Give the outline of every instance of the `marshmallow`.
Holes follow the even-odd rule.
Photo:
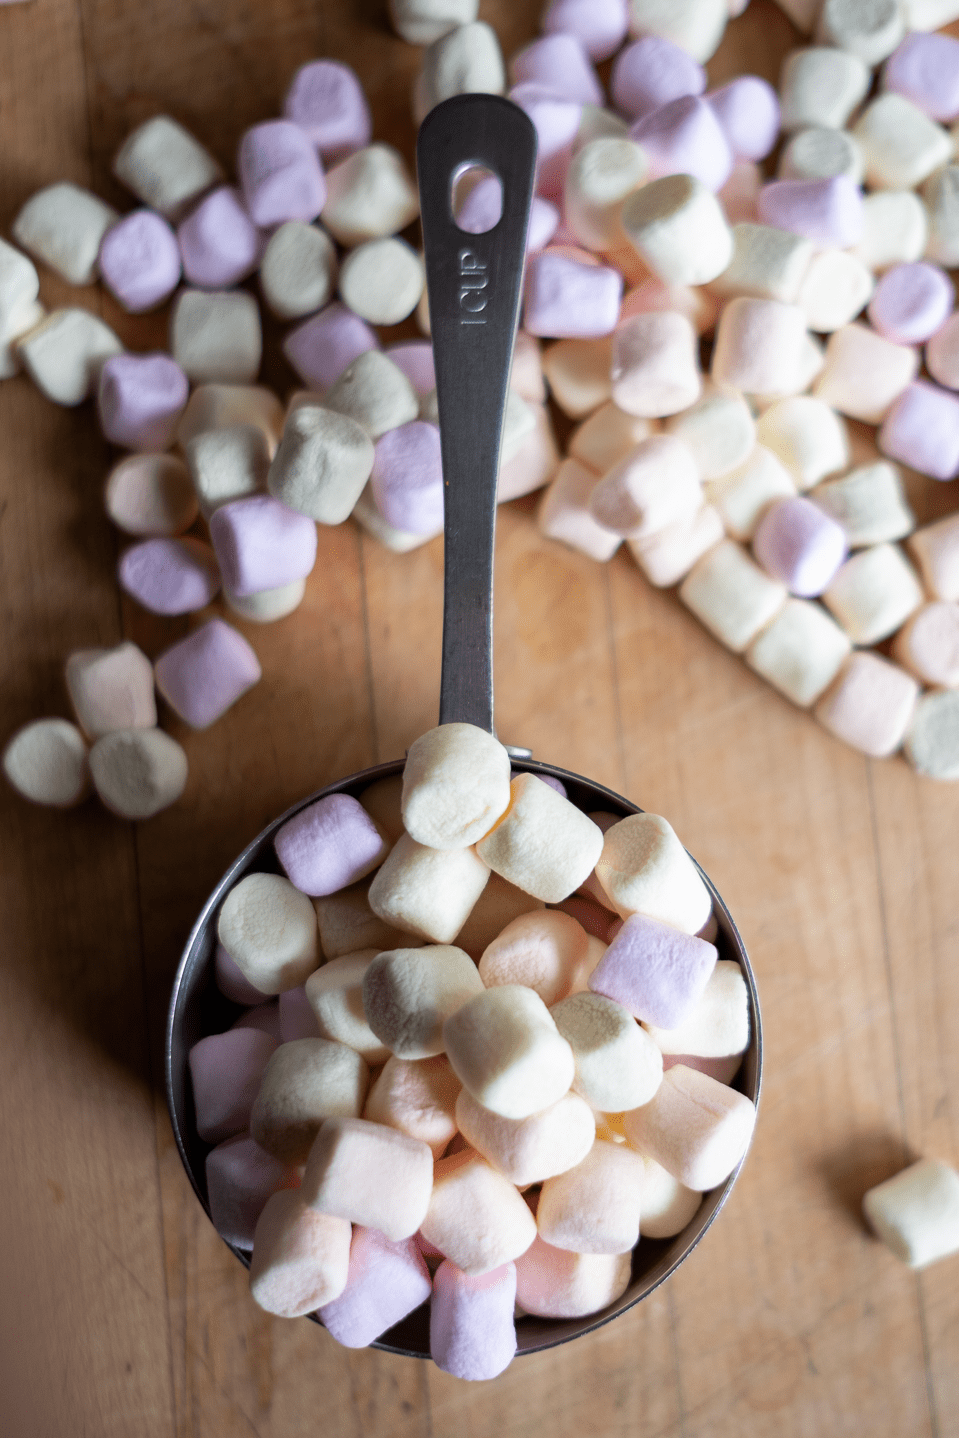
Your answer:
[[[757,444],[747,460],[737,469],[709,483],[707,490],[709,500],[720,512],[727,531],[734,538],[744,540],[751,538],[764,510],[778,499],[792,497],[795,493],[795,483],[789,472],[777,457],[762,445]]]
[[[628,816],[612,824],[605,833],[602,852],[596,864],[596,876],[604,901],[624,919],[639,910],[690,935],[697,934],[708,918],[711,907],[710,895],[696,867],[666,820],[654,814],[643,813]]]
[[[628,917],[589,979],[589,990],[620,1004],[638,1019],[668,1028],[680,1024],[700,997],[715,966],[717,954],[715,946],[638,911]]]
[[[590,338],[610,334],[618,319],[623,287],[622,277],[617,270],[593,262],[585,263],[548,249],[532,256],[526,270],[523,323],[526,330],[537,336]]]
[[[357,1226],[353,1231],[347,1281],[343,1293],[318,1309],[321,1322],[338,1342],[350,1348],[364,1348],[429,1298],[432,1287],[427,1267],[413,1237],[394,1244],[376,1229]]]
[[[152,664],[135,644],[126,641],[112,649],[89,649],[76,651],[69,655],[65,668],[66,685],[77,720],[87,737],[93,739],[117,730],[151,728],[157,723]]]
[[[610,82],[610,94],[615,105],[620,111],[634,119],[650,114],[664,105],[681,97],[701,95],[706,87],[706,72],[685,50],[671,41],[648,33],[619,52],[613,64]]]
[[[233,1135],[244,1132],[249,1128],[251,1111],[267,1065],[277,1047],[276,1040],[256,1028],[244,1028],[206,1037],[191,1047],[188,1058],[198,1134],[208,1143],[216,1144]]]
[[[804,600],[789,598],[776,617],[753,640],[743,655],[748,665],[795,704],[806,708],[817,699],[834,679],[851,651],[851,640],[819,606]]]
[[[282,993],[277,1002],[281,1043],[286,1043],[300,1039],[321,1037],[315,1016],[306,996],[305,985]]]
[[[574,430],[567,443],[568,456],[598,474],[603,474],[652,433],[652,427],[646,419],[628,414],[621,410],[611,401],[607,401]],[[670,422],[671,430],[679,419]]]
[[[868,65],[876,65],[892,53],[902,38],[904,31],[904,18],[899,0],[824,0],[817,24],[816,37],[820,42],[833,45],[858,56]]]
[[[624,1126],[628,1144],[661,1165],[687,1188],[702,1192],[716,1187],[737,1167],[747,1150],[755,1123],[755,1108],[750,1099],[704,1074],[678,1064],[668,1070],[652,1102],[625,1115]]]
[[[363,979],[363,1006],[370,1028],[396,1057],[411,1060],[430,1058],[444,1051],[443,1026],[445,1020],[471,999],[485,990],[473,960],[463,950],[447,945],[427,945],[418,948],[398,949],[380,954],[369,967]]]
[[[284,413],[282,404],[272,391],[262,386],[223,384],[203,384],[194,389],[177,430],[177,441],[184,450],[198,434],[249,424],[258,426],[266,436],[269,454],[274,452],[283,427]]]
[[[606,336],[594,339],[562,339],[547,348],[543,357],[543,370],[554,399],[561,409],[571,418],[580,418],[589,414],[608,401],[611,393],[610,371],[612,360],[612,340]]]
[[[395,234],[415,219],[419,211],[416,188],[398,151],[386,144],[372,144],[354,153],[330,170],[326,175],[327,197],[322,213],[323,225],[341,245],[349,246]]]
[[[219,381],[243,385],[254,379],[260,366],[262,339],[259,311],[254,297],[242,291],[218,292],[184,289],[179,292],[171,312],[170,335],[173,357],[195,384]]]
[[[14,316],[28,312],[36,305],[39,293],[39,276],[33,263],[17,249],[4,240],[0,240],[0,321],[6,329]]]
[[[284,117],[302,128],[325,160],[368,145],[371,133],[371,119],[367,102],[360,82],[351,68],[330,58],[308,62],[296,71],[285,96],[283,108]]]
[[[432,346],[429,340],[412,340],[391,345],[386,351],[387,355],[407,377],[421,401],[435,391],[436,381]],[[525,397],[542,403],[545,399],[545,389],[542,384],[538,342],[531,337],[518,335],[510,383],[512,388],[523,389],[522,383],[518,381],[521,373],[533,387],[533,393],[523,393]]]
[[[589,503],[593,517],[610,531],[632,538],[646,538],[672,523],[690,517],[701,505],[702,491],[698,472],[691,450],[680,440],[671,435],[656,435],[642,442],[602,478],[593,490]]]
[[[904,0],[903,8],[908,30],[914,31],[932,31],[942,26],[950,24],[959,17],[959,10],[955,0]]]
[[[949,601],[959,600],[959,516],[951,515],[915,531],[909,541],[909,548],[918,565],[926,587],[932,597]]]
[[[920,773],[939,780],[959,780],[959,708],[956,692],[946,692],[923,694],[918,700],[904,742],[904,751],[911,765]]]
[[[339,286],[342,299],[360,317],[374,324],[394,324],[406,318],[415,308],[424,289],[425,278],[422,260],[406,242],[393,236],[362,243],[345,257],[340,269]]]
[[[324,398],[324,406],[356,421],[375,440],[388,431],[416,419],[419,413],[419,402],[410,382],[399,368],[378,350],[370,349],[360,355],[341,373]]]
[[[706,101],[695,96],[684,96],[670,102],[636,121],[629,131],[630,138],[639,144],[646,154],[652,179],[681,174],[697,179],[708,191],[718,191],[730,176],[733,160],[732,151],[714,110]]]
[[[914,1269],[921,1268],[959,1250],[959,1176],[954,1169],[934,1159],[920,1159],[891,1178],[867,1191],[863,1198],[863,1213],[878,1236],[897,1257]]]
[[[630,193],[621,207],[621,222],[629,241],[655,275],[667,282],[699,286],[714,279],[728,267],[733,254],[733,236],[718,200],[701,180],[689,174],[670,174]]]
[[[574,154],[566,175],[564,191],[564,213],[567,226],[578,242],[593,250],[607,250],[626,243],[620,219],[620,211],[625,198],[645,183],[648,168],[645,152],[632,140],[603,136],[585,145]]]
[[[337,892],[366,876],[382,862],[389,850],[389,844],[357,800],[345,794],[333,794],[308,805],[279,827],[274,842],[276,853],[287,876],[298,889],[312,897]]]
[[[41,324],[47,315],[47,309],[38,301],[25,301],[21,305],[15,306],[7,316],[0,320],[0,378],[9,378],[19,373],[21,369],[21,360],[18,345],[27,334]]]
[[[314,221],[326,202],[326,185],[321,164],[309,139],[298,125],[282,119],[254,125],[243,134],[238,150],[237,169],[245,203],[254,224],[262,228],[269,228],[291,220]]]
[[[396,844],[372,881],[368,900],[373,912],[386,922],[439,945],[448,946],[458,933],[487,882],[490,868],[471,847],[440,851],[419,844],[405,833]]]
[[[782,129],[788,131],[819,125],[841,129],[866,94],[870,83],[870,72],[865,60],[847,50],[828,47],[812,47],[791,51],[785,58],[779,80],[779,95]]]
[[[939,329],[951,313],[955,300],[953,285],[946,274],[938,267],[924,263],[897,265],[889,269],[878,283],[868,310],[869,319],[875,329],[886,338],[896,343],[907,344],[924,343]]]
[[[741,161],[734,165],[726,182],[717,193],[728,221],[732,225],[739,223],[756,221],[757,215],[756,211],[758,196],[763,180],[763,175],[760,168],[755,162]]]
[[[598,61],[610,58],[619,48],[625,38],[627,30],[627,8],[625,0],[550,0],[541,18],[541,27],[545,33],[566,32],[576,35],[592,59]]]
[[[389,431],[380,438],[375,449],[370,480],[370,489],[378,511],[389,524],[398,530],[417,536],[432,537],[442,529],[444,508],[442,468],[438,427],[431,423],[414,421]]]
[[[221,166],[207,150],[175,120],[161,115],[147,121],[131,133],[118,152],[112,166],[114,175],[144,203],[169,219],[177,219],[200,195],[225,178]]]
[[[853,128],[853,134],[864,155],[866,180],[874,189],[907,190],[916,186],[950,160],[954,145],[949,134],[914,105],[900,95],[888,92],[869,104]]]
[[[270,462],[270,443],[262,427],[254,424],[238,424],[199,432],[185,444],[186,461],[201,510],[208,521],[220,506],[262,492],[265,488]]]
[[[912,262],[920,259],[926,248],[929,223],[923,201],[913,191],[878,191],[865,196],[862,206],[863,228],[854,252],[872,271],[879,272],[895,264]],[[935,176],[927,184],[935,183]]]
[[[335,248],[327,235],[319,226],[292,219],[278,227],[272,235],[264,250],[259,270],[261,291],[270,310],[281,319],[294,319],[316,312],[330,300],[336,280],[337,264]]]
[[[812,242],[788,231],[754,223],[741,223],[734,226],[732,256],[727,266],[712,282],[713,292],[724,297],[743,296],[780,301],[791,304],[797,300],[801,284],[808,270],[814,251]]]
[[[775,146],[780,127],[779,101],[769,82],[755,75],[746,74],[737,77],[719,89],[707,94],[706,100],[715,115],[736,160],[756,161],[765,157]]]
[[[156,728],[114,731],[98,739],[89,754],[90,773],[98,796],[108,809],[121,818],[136,820],[149,818],[177,801],[185,788],[188,770],[187,756],[179,744],[164,732]]]
[[[284,343],[284,354],[307,385],[320,391],[327,390],[353,362],[366,351],[379,348],[379,341],[374,331],[360,318],[337,301],[290,332]]]
[[[35,803],[65,808],[80,802],[89,793],[90,783],[86,747],[81,732],[71,723],[57,717],[32,722],[18,730],[8,742],[3,752],[2,764],[5,777],[21,796]]]
[[[846,248],[859,242],[863,233],[862,198],[860,190],[848,177],[842,175],[825,179],[779,180],[765,184],[760,191],[757,203],[758,218],[762,223],[801,235],[823,248]]]
[[[636,315],[622,324],[615,333],[611,371],[612,398],[619,408],[633,415],[650,418],[675,414],[687,408],[699,398],[703,386],[698,366],[697,339],[691,323],[682,315],[671,312],[654,313]]]
[[[387,1125],[428,1144],[435,1158],[439,1158],[457,1131],[456,1106],[461,1085],[443,1054],[419,1060],[410,1060],[389,1056],[370,1090],[363,1113],[367,1120]],[[313,977],[315,983],[326,971],[326,967]]]
[[[276,587],[304,577],[312,571],[316,560],[317,534],[315,525],[309,517],[294,512],[269,495],[254,495],[219,506],[210,519],[210,533],[224,580],[233,593],[241,596]]]
[[[892,657],[925,684],[950,688],[959,688],[959,606],[951,602],[940,601],[929,603],[919,610],[896,635],[892,648]]]
[[[800,395],[787,398],[772,405],[762,413],[756,425],[756,436],[758,443],[774,454],[788,470],[801,491],[809,490],[829,474],[846,467],[849,462],[849,444],[845,423],[827,404],[811,396]]]
[[[815,716],[824,727],[846,743],[872,757],[885,757],[897,750],[904,738],[914,711],[919,688],[915,681],[901,669],[872,652],[856,651],[851,656],[835,681],[816,705]]]
[[[637,564],[649,582],[656,587],[669,587],[679,582],[702,556],[722,540],[725,531],[721,514],[713,505],[703,504],[692,514],[676,521],[644,539],[628,539],[627,544]]]
[[[835,576],[847,553],[845,534],[841,527],[808,499],[797,496],[773,502],[761,519],[753,537],[753,553],[767,572],[784,583],[793,595],[811,597],[822,593]]]
[[[597,522],[590,510],[590,498],[600,480],[596,472],[572,458],[562,462],[539,507],[536,521],[542,533],[575,549],[600,562],[608,560],[620,545],[621,537]]]
[[[517,1341],[513,1314],[516,1295],[516,1271],[513,1263],[503,1264],[483,1275],[473,1276],[464,1273],[447,1259],[440,1264],[435,1276],[430,1312],[430,1354],[436,1366],[458,1378],[468,1380],[485,1380],[494,1378],[504,1371],[515,1355]]]
[[[254,651],[240,633],[220,619],[214,618],[164,651],[154,663],[157,689],[179,716],[194,729],[203,729],[213,723],[263,675]]]
[[[959,397],[924,381],[918,381],[907,386],[888,410],[878,435],[878,446],[884,454],[938,480],[952,479],[959,470]]]
[[[679,6],[659,0],[629,0],[629,30],[631,35],[651,34],[670,40],[688,52],[695,60],[704,63],[713,55],[722,37],[729,15],[727,0],[698,0]]]
[[[138,209],[119,219],[104,235],[99,251],[98,268],[104,283],[129,313],[142,313],[162,303],[176,288],[181,276],[181,257],[176,235],[163,217],[148,209]]]
[[[731,540],[725,540],[696,563],[679,588],[679,598],[719,640],[736,653],[742,652],[756,635],[781,609],[787,594],[785,586],[771,579],[753,562],[742,548]]]
[[[510,804],[510,756],[493,735],[471,724],[443,724],[419,737],[408,751],[403,778],[402,811],[405,830],[418,843],[436,849],[463,849],[479,841],[493,826]]]
[[[411,45],[428,45],[458,26],[474,22],[477,18],[478,0],[389,0],[390,19],[396,32]]]
[[[666,430],[686,444],[692,453],[700,476],[705,480],[718,478],[737,468],[747,460],[757,438],[757,429],[750,409],[741,397],[709,388],[692,407],[666,420]]]
[[[331,1118],[324,1121],[309,1156],[300,1191],[305,1202],[313,1208],[380,1231],[394,1243],[410,1237],[422,1226],[429,1207],[433,1181],[432,1155],[427,1145],[394,1129],[364,1120]]]
[[[689,320],[700,336],[713,330],[719,309],[719,302],[709,291],[684,285],[670,284],[652,275],[648,275],[625,295],[620,314],[621,322],[636,315],[656,311],[676,311]],[[619,251],[621,257],[625,251]]]
[[[584,104],[600,106],[605,102],[603,88],[581,42],[573,35],[566,33],[555,33],[534,41],[515,53],[510,60],[509,71],[514,84],[527,83],[537,84]]]
[[[548,903],[559,902],[577,889],[593,868],[602,846],[602,833],[578,808],[532,774],[520,774],[512,780],[510,806],[493,828],[475,847],[480,861],[523,890]]]
[[[340,1043],[354,1050],[371,1066],[384,1063],[389,1057],[389,1051],[373,1033],[366,1021],[362,1003],[362,981],[367,969],[378,953],[375,948],[330,961],[310,975],[303,992],[312,1017],[314,1035]]]
[[[874,285],[873,275],[855,255],[843,251],[827,250],[814,257],[801,284],[796,302],[805,313],[809,328],[818,333],[830,333],[847,324],[859,314],[872,296]]]
[[[574,1060],[570,1046],[559,1033],[546,1006],[536,993],[522,985],[503,985],[486,990],[465,1004],[444,1023],[443,1036],[450,1064],[464,1086],[480,1104],[507,1119],[524,1119],[554,1104],[568,1092],[574,1076]]]
[[[779,178],[797,180],[826,179],[842,175],[859,185],[863,177],[864,163],[862,153],[855,139],[845,130],[814,126],[797,132],[782,151],[777,170]]]
[[[575,1167],[545,1182],[541,1190],[536,1219],[537,1230],[544,1241],[552,1246],[580,1253],[616,1254],[629,1252],[639,1240],[640,1207],[644,1165],[639,1156],[626,1147],[597,1138],[585,1159]]]
[[[952,390],[959,389],[959,314],[952,314],[929,340],[925,352],[926,364],[931,375],[941,384]]]
[[[284,506],[323,524],[332,525],[341,523],[349,516],[370,474],[374,461],[374,446],[367,432],[353,419],[315,404],[305,404],[291,413],[284,428],[282,440],[270,467],[267,481],[271,495]]]
[[[660,1239],[670,1238],[681,1232],[695,1216],[702,1204],[702,1195],[684,1186],[654,1160],[641,1154],[644,1170],[642,1188],[640,1228],[641,1237]]]
[[[35,193],[20,210],[11,227],[13,238],[32,255],[43,261],[72,285],[87,285],[93,283],[97,276],[97,261],[103,236],[120,218],[116,211],[91,193],[69,182],[59,182]]]
[[[548,1007],[569,992],[572,974],[585,957],[588,936],[578,923],[567,914],[552,910],[539,910],[519,916],[507,925],[485,949],[479,962],[479,973],[485,987],[519,984],[533,989]]]
[[[228,894],[221,907],[217,923],[217,937],[250,983],[263,994],[275,994],[302,985],[319,963],[316,915],[308,898],[302,894],[285,878],[275,874],[255,873],[246,876]]]
[[[593,1145],[596,1129],[594,1117],[588,1103],[573,1093],[568,1093],[551,1106],[522,1120],[513,1120],[497,1115],[478,1103],[466,1089],[461,1089],[456,1104],[456,1122],[464,1138],[499,1172],[519,1187],[524,1187],[561,1173],[581,1162]]]
[[[280,1017],[278,1000],[274,999],[249,1008],[237,1018],[231,1028],[236,1029],[256,1029],[271,1036],[276,1044],[283,1042],[280,1024]]]
[[[536,1235],[536,1223],[529,1209],[511,1182],[476,1153],[467,1150],[437,1161],[434,1171],[433,1191],[422,1227],[422,1235],[468,1275],[479,1276],[519,1256],[529,1247]]]
[[[815,385],[816,396],[844,415],[873,424],[881,423],[889,407],[913,379],[919,366],[916,350],[891,343],[862,324],[851,324],[835,331],[827,342],[825,365]]]
[[[539,194],[556,201],[562,197],[566,173],[575,147],[581,140],[585,142],[611,132],[604,125],[598,133],[584,133],[583,122],[584,106],[579,102],[558,94],[552,90],[536,84],[520,84],[509,92],[509,99],[519,105],[531,120],[537,132],[537,156],[536,187]],[[625,129],[612,132],[622,139],[625,135]]]
[[[572,1089],[594,1109],[619,1113],[640,1106],[651,1099],[662,1079],[662,1059],[659,1049],[623,1006],[593,992],[581,992],[566,998],[550,1010],[558,1029],[572,1047],[576,1066]]]
[[[263,250],[263,242],[245,207],[240,191],[224,185],[205,196],[178,227],[177,238],[182,258],[184,275],[189,283],[210,289],[228,288],[242,280],[257,267]]]
[[[823,594],[824,601],[855,644],[873,644],[895,632],[923,602],[922,590],[916,573],[898,546],[886,543],[862,550],[847,559]]]
[[[238,1134],[221,1142],[207,1154],[205,1165],[206,1187],[211,1219],[219,1234],[232,1246],[252,1250],[256,1224],[268,1199],[276,1192],[294,1186],[295,1176],[292,1170],[269,1155],[246,1134]]]
[[[300,1317],[340,1296],[347,1282],[351,1232],[350,1224],[341,1219],[316,1212],[306,1205],[298,1190],[284,1189],[269,1198],[256,1226],[250,1270],[250,1290],[255,1302],[268,1312],[284,1317]]]
[[[373,913],[368,902],[369,884],[364,881],[333,895],[316,898],[313,904],[318,924],[322,951],[328,960],[371,948],[378,952],[403,946],[411,946],[410,934],[390,925]]]
[[[109,359],[122,353],[123,347],[115,333],[98,318],[84,309],[66,308],[53,311],[18,342],[17,349],[24,367],[44,395],[55,403],[66,406],[78,405],[95,392],[102,367]]]
[[[796,305],[770,300],[739,297],[731,300],[722,311],[717,329],[711,371],[713,380],[721,387],[727,386],[749,393],[771,395],[790,393],[806,330],[806,320],[803,310]]]
[[[428,46],[423,55],[422,67],[414,89],[414,117],[418,125],[430,110],[444,100],[463,93],[482,93],[503,94],[506,78],[502,55],[496,32],[485,22],[473,21],[454,28]]]
[[[550,1318],[578,1318],[598,1312],[622,1297],[631,1279],[631,1255],[578,1254],[551,1246],[537,1236],[530,1248],[516,1261],[517,1279],[517,1302],[524,1312]]]
[[[748,1047],[750,1035],[749,994],[740,967],[735,961],[719,959],[700,998],[681,1024],[670,1029],[647,1024],[643,1026],[662,1054],[725,1058],[743,1054]]]
[[[180,367],[166,354],[157,353],[144,355],[121,354],[108,359],[100,371],[97,396],[98,413],[104,436],[113,443],[131,449],[162,452],[173,444],[178,423],[186,404],[189,392],[189,382]]]
[[[959,165],[947,164],[932,174],[922,187],[922,198],[920,202],[924,205],[928,234],[925,247],[925,258],[947,268],[955,266],[959,260]]]
[[[285,1163],[300,1165],[306,1163],[322,1122],[327,1118],[358,1118],[362,1111],[369,1082],[369,1068],[360,1054],[343,1044],[320,1038],[307,1038],[282,1043],[269,1059],[251,1112],[250,1125],[252,1137],[268,1152]]]

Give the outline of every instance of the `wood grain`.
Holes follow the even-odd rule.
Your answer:
[[[872,764],[837,744],[716,645],[670,595],[650,590],[625,553],[603,568],[539,538],[530,499],[500,511],[496,621],[497,716],[501,735],[668,816],[725,895],[751,950],[762,996],[767,1048],[766,1083],[754,1150],[726,1212],[679,1274],[635,1310],[582,1341],[519,1361],[496,1383],[466,1387],[427,1364],[338,1347],[311,1323],[272,1320],[250,1302],[244,1273],[214,1233],[185,1181],[164,1110],[160,1057],[169,979],[200,903],[234,854],[273,814],[336,776],[400,754],[437,714],[442,543],[395,557],[349,526],[324,532],[303,608],[266,630],[240,623],[260,654],[265,680],[205,735],[165,720],[190,754],[190,784],[178,806],[134,830],[89,804],[69,814],[47,813],[0,794],[0,890],[6,943],[0,949],[1,1201],[8,1239],[1,1295],[0,1431],[22,1438],[73,1435],[290,1438],[318,1428],[333,1438],[727,1438],[921,1437],[959,1433],[959,1291],[954,1260],[915,1277],[866,1234],[858,1214],[862,1191],[921,1152],[958,1162],[957,789],[920,780],[899,760]],[[303,1],[39,0],[0,8],[0,227],[39,185],[69,177],[126,207],[108,165],[131,126],[161,110],[181,118],[229,167],[242,127],[275,114],[295,66],[324,53],[353,63],[370,94],[377,134],[413,156],[409,90],[419,53],[393,37],[378,0]],[[1,741],[31,716],[67,712],[60,667],[70,649],[134,638],[152,656],[187,629],[120,602],[112,574],[119,547],[99,498],[110,459],[90,408],[55,410],[23,378],[0,384],[0,597],[4,632]],[[748,67],[773,79],[796,33],[770,0],[754,0],[709,67],[714,82]],[[76,294],[45,272],[43,299],[98,309],[137,351],[163,344],[165,315],[131,320],[93,286]],[[536,33],[537,5],[491,0],[482,7],[510,52]],[[926,515],[957,506],[956,487],[909,482]],[[263,374],[284,393],[295,384],[270,325]]]

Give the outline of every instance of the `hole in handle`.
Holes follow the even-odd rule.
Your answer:
[[[502,217],[503,207],[503,187],[500,177],[484,165],[470,162],[458,169],[452,179],[450,201],[452,216],[458,228],[467,234],[483,234],[493,229]]]

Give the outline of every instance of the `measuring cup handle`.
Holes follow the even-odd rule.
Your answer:
[[[425,118],[417,139],[417,165],[444,478],[444,599],[440,723],[467,722],[493,733],[492,642],[492,598],[496,495],[502,428],[523,279],[526,239],[535,172],[536,132],[525,112],[501,96],[467,93],[439,104]],[[460,173],[474,165],[490,171],[501,180],[503,200],[501,218],[484,234],[470,234],[457,227],[452,212],[453,186]]]

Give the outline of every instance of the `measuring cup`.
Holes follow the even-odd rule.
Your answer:
[[[466,722],[493,732],[492,649],[492,587],[496,484],[503,416],[519,306],[536,152],[535,130],[522,110],[498,96],[464,95],[445,102],[428,114],[418,136],[417,159],[437,385],[445,495],[445,573],[440,722]],[[403,773],[402,759],[353,774],[305,798],[275,820],[244,849],[211,893],[190,935],[174,981],[166,1036],[166,1086],[171,1119],[182,1162],[198,1197],[209,1214],[204,1165],[209,1146],[197,1135],[187,1062],[190,1048],[202,1038],[228,1029],[240,1010],[220,993],[213,981],[217,915],[228,892],[249,872],[282,872],[272,845],[277,831],[289,818],[318,799],[339,792],[357,797],[374,781]],[[517,1324],[518,1353],[535,1352],[587,1333],[629,1309],[668,1277],[700,1241],[728,1197],[742,1164],[706,1197],[694,1218],[678,1236],[664,1240],[642,1239],[633,1251],[631,1281],[622,1297],[602,1311],[581,1318],[556,1320],[525,1316]],[[699,870],[713,900],[720,957],[738,962],[748,989],[752,1040],[734,1085],[757,1103],[762,1065],[762,1030],[755,982],[743,943],[722,899],[707,876]],[[502,184],[502,214],[497,224],[485,234],[465,234],[453,220],[452,191],[463,172],[473,166],[492,172]],[[604,810],[621,817],[640,812],[637,806],[592,781],[531,757],[528,750],[510,750],[514,770],[561,779],[570,800],[585,812]],[[372,1346],[406,1356],[429,1357],[429,1319],[426,1305],[385,1334]],[[234,1246],[235,1255],[248,1266],[250,1255]]]

